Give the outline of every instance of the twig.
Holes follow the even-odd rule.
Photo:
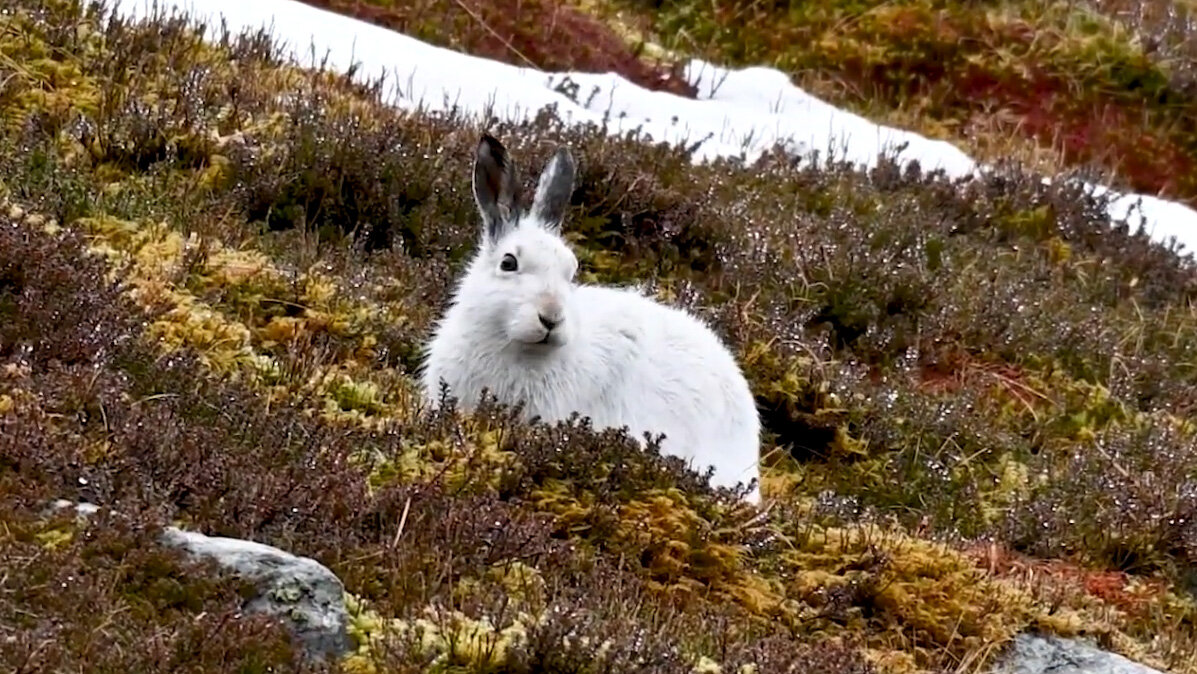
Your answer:
[[[405,504],[397,530],[390,546],[393,550],[397,546],[404,531],[406,522],[408,515],[411,502],[411,497],[409,496],[406,500]]]
[[[497,33],[485,20],[463,2],[463,0],[455,0],[456,4],[460,7],[479,23],[483,28],[523,61],[531,68],[540,72],[540,69],[525,55],[510,42]]]

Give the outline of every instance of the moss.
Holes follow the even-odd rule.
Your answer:
[[[52,550],[64,545],[69,544],[73,537],[73,532],[69,530],[57,529],[50,529],[39,533],[35,536],[40,543],[48,549]]]
[[[365,412],[374,412],[381,409],[378,401],[379,393],[377,387],[368,382],[364,383],[357,383],[347,380],[343,380],[334,386],[332,396],[341,409],[347,411],[359,410]]]
[[[813,592],[826,593],[827,598],[812,614],[812,618],[857,629],[870,620],[903,624],[899,638],[907,650],[918,654],[925,648],[932,653],[950,642],[963,653],[987,644],[1001,643],[1023,629],[1035,613],[1030,595],[1003,586],[989,584],[968,559],[934,545],[865,529],[844,530],[828,529],[807,535],[787,558],[795,572],[789,584],[793,593],[802,598]],[[834,604],[853,594],[857,595],[840,607]]]
[[[544,597],[545,582],[541,573],[535,568],[523,562],[515,561],[494,565],[487,573],[488,577],[501,585],[517,605],[532,603],[536,604],[543,603]]]
[[[509,649],[523,647],[527,637],[527,625],[537,622],[537,617],[522,613],[501,629],[486,616],[474,620],[458,611],[442,611],[428,606],[419,616],[410,620],[398,619],[385,620],[356,597],[347,594],[347,607],[350,617],[350,635],[358,645],[357,650],[343,659],[348,671],[363,672],[379,672],[376,662],[378,649],[385,649],[388,643],[403,643],[414,651],[410,655],[425,661],[428,672],[461,671],[491,672],[502,671],[509,658]]]

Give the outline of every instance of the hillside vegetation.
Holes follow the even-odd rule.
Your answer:
[[[679,77],[679,66],[692,56],[734,66],[766,65],[781,69],[806,90],[874,120],[953,142],[978,159],[989,162],[1012,158],[1047,172],[1082,169],[1122,189],[1165,195],[1197,206],[1197,79],[1197,6],[1190,0],[1004,0],[1000,2],[966,2],[950,0],[837,0],[829,2],[654,0],[576,0],[565,3],[548,0],[302,0],[409,33],[437,44],[531,68],[618,72],[642,86],[692,96],[697,93]]]
[[[177,18],[130,26],[74,0],[14,0],[0,26],[0,414],[0,659],[8,671],[266,671],[304,667],[280,625],[239,614],[244,585],[152,544],[164,524],[267,543],[327,564],[344,582],[355,611],[356,654],[320,667],[357,672],[867,672],[982,671],[1012,636],[1026,630],[1095,637],[1103,646],[1172,672],[1197,672],[1197,481],[1193,478],[1197,443],[1197,276],[1191,263],[1125,226],[1111,227],[1100,203],[1013,165],[982,181],[956,183],[884,162],[872,172],[769,155],[751,168],[727,162],[693,167],[684,151],[557,123],[547,113],[530,126],[489,125],[524,166],[541,166],[559,142],[572,146],[580,171],[567,222],[587,282],[647,282],[651,293],[706,317],[740,357],[764,415],[764,516],[691,471],[615,431],[594,432],[584,420],[527,426],[496,404],[470,415],[421,409],[413,376],[431,325],[477,239],[469,169],[482,128],[458,119],[399,112],[378,103],[376,87],[281,63],[269,35],[198,34]],[[86,530],[44,507],[58,497],[106,506]]]

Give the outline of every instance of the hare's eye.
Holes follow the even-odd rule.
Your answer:
[[[517,271],[518,267],[518,263],[515,257],[510,254],[506,254],[501,261],[500,266],[501,271],[512,272]]]

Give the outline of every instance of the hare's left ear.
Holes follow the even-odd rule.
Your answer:
[[[550,159],[540,176],[531,208],[531,214],[551,231],[559,232],[567,208],[573,191],[576,173],[576,165],[569,149],[561,146]]]

